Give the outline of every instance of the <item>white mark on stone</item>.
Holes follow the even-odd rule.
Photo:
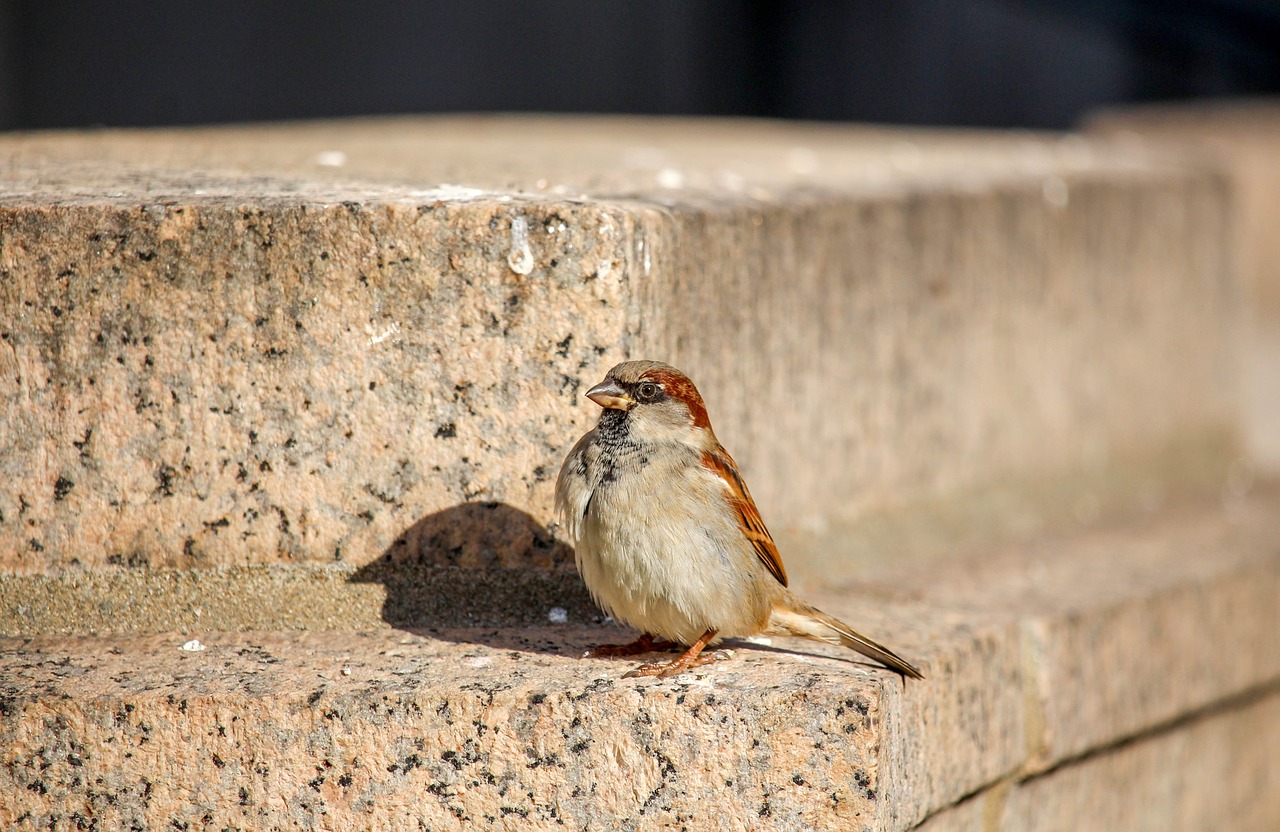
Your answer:
[[[598,277],[603,278],[610,274],[613,268],[613,262],[610,260],[603,260],[597,265],[596,273]]]
[[[341,674],[344,676],[349,676],[353,673],[349,666],[343,666],[341,669]]]
[[[800,663],[811,664],[818,664],[817,660],[810,656],[801,654],[786,653],[784,657]]]
[[[685,177],[682,172],[674,168],[666,167],[657,172],[657,182],[660,187],[668,189],[679,189],[683,187],[685,183]]]
[[[549,622],[556,624],[563,624],[567,622],[568,618],[567,610],[564,607],[551,607],[547,615]]]
[[[512,219],[511,228],[511,250],[507,259],[510,269],[517,274],[526,275],[533,270],[533,257],[529,245],[527,220],[522,216],[517,216]]]
[[[819,162],[817,154],[807,147],[798,146],[788,149],[786,156],[786,163],[791,172],[803,176],[809,176],[817,172],[819,167]]]
[[[191,639],[181,645],[181,650],[189,652],[196,652],[203,651],[207,649],[206,645],[202,644],[198,639]]]
[[[480,668],[490,665],[493,661],[491,657],[482,656],[464,659],[463,663],[469,667]]]
[[[1051,206],[1059,209],[1067,207],[1069,199],[1069,189],[1067,183],[1060,177],[1053,176],[1045,179],[1042,186],[1043,199]]]
[[[398,322],[392,322],[392,324],[381,333],[371,335],[368,342],[370,346],[381,343],[399,332],[400,326]]]
[[[715,681],[705,675],[706,671],[714,671],[719,665],[713,664],[696,675],[691,671],[679,674],[675,678],[676,682],[692,687],[715,688]],[[726,649],[713,651],[709,656],[716,662],[722,662],[733,657],[733,650]]]
[[[409,197],[424,199],[462,201],[474,199],[484,196],[486,192],[481,189],[446,183],[442,183],[435,189],[415,189],[408,192]]]
[[[731,171],[723,171],[716,175],[717,182],[726,189],[733,192],[741,192],[744,188],[746,184],[745,177],[738,173]]]
[[[326,167],[343,167],[347,162],[348,158],[346,153],[338,150],[329,150],[318,153],[315,157],[315,164]]]

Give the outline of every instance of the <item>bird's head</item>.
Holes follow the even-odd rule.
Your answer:
[[[698,444],[704,434],[711,435],[711,428],[705,405],[696,387],[683,372],[667,364],[655,361],[637,360],[618,364],[607,373],[604,380],[587,391],[586,396],[604,409],[602,420],[626,420],[630,436],[639,441],[658,441],[674,438],[684,442]]]

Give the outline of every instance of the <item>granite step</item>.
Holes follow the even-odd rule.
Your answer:
[[[1107,794],[1090,829],[1138,812],[1127,793],[1151,796],[1199,778],[1233,775],[1232,799],[1202,784],[1153,817],[1228,805],[1275,823],[1276,804],[1245,805],[1273,778],[1274,714],[1280,695],[1280,514],[1274,511],[1280,492],[1271,487],[1235,502],[1186,505],[972,560],[944,559],[899,578],[900,598],[856,586],[819,593],[812,600],[892,644],[921,665],[927,679],[909,683],[836,648],[783,639],[734,643],[732,658],[667,681],[622,679],[630,660],[576,659],[584,647],[626,635],[612,626],[573,619],[534,626],[229,633],[197,628],[167,634],[12,638],[0,642],[0,826],[19,829],[96,822],[100,828],[496,828],[835,828],[881,830],[982,828],[992,830],[1055,829],[1084,811],[1071,798]],[[995,827],[966,825],[973,813],[1002,819]],[[1162,828],[1206,829],[1189,821]]]

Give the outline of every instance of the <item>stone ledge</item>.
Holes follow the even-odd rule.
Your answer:
[[[544,529],[551,516],[551,481],[566,449],[595,415],[578,393],[621,357],[658,356],[686,368],[707,397],[718,434],[737,457],[771,528],[855,518],[999,481],[1105,468],[1108,459],[1158,453],[1185,436],[1195,449],[1236,429],[1228,336],[1233,318],[1225,182],[1213,172],[1168,156],[1067,137],[641,120],[404,119],[337,124],[0,136],[0,443],[11,450],[0,461],[0,570],[27,573],[134,565],[177,569],[280,563],[368,565],[408,538],[406,558],[450,565],[464,545],[414,530],[451,523],[459,537],[492,540],[471,553],[489,567],[548,565],[567,554]],[[517,511],[495,529],[470,524],[461,508],[495,502]]]
[[[1280,629],[1280,494],[1274,485],[1224,503],[1181,503],[1157,513],[1072,534],[896,569],[888,565],[867,576],[874,586],[893,585],[897,597],[979,621],[1016,622],[1025,683],[1027,744],[1022,773],[1039,771],[1126,737],[1139,735],[1234,695],[1280,679],[1280,653],[1271,648]]]
[[[1226,828],[1239,832],[1269,832],[1280,826],[1280,769],[1275,760],[1275,749],[1280,747],[1280,691],[1273,687],[1171,727],[1052,769],[1027,780],[1004,782],[936,815],[917,827],[917,832],[1107,832],[1114,830],[1164,832],[1213,832]]]
[[[0,575],[0,637],[178,631],[182,630],[375,629],[386,624],[406,628],[453,626],[535,626],[546,622],[550,608],[560,607],[572,623],[589,623],[600,618],[562,545],[538,545],[550,537],[524,514],[509,506],[482,503],[459,507],[419,524],[407,537],[436,539],[431,545],[408,542],[368,565],[290,563],[181,569],[114,566]],[[1083,475],[1004,482],[1000,487],[864,517],[857,524],[831,524],[822,533],[782,528],[775,535],[795,586],[808,594],[832,587],[877,585],[889,597],[904,597],[915,580],[910,565],[929,568],[940,559],[980,558],[992,550],[1029,547],[1048,537],[1077,534],[1082,527],[1176,504],[1206,492],[1230,492],[1230,436],[1200,442],[1184,437],[1159,458],[1111,460],[1105,469]],[[503,565],[498,555],[527,551],[526,565]]]
[[[1280,474],[1280,239],[1274,232],[1274,219],[1280,211],[1280,151],[1275,138],[1280,129],[1280,99],[1265,99],[1119,108],[1095,114],[1088,123],[1088,133],[1127,143],[1137,151],[1175,148],[1182,156],[1203,159],[1232,178],[1232,252],[1246,309],[1241,321],[1243,330],[1237,337],[1244,345],[1239,351],[1244,436],[1252,464],[1273,475]]]
[[[576,627],[551,630],[320,634],[206,634],[204,652],[182,652],[180,636],[32,642],[6,654],[2,776],[12,801],[0,806],[0,824],[17,830],[55,815],[95,817],[107,826],[182,824],[211,817],[215,828],[364,824],[387,829],[413,828],[419,819],[432,828],[552,828],[562,823],[579,828],[705,821],[729,791],[747,812],[729,827],[747,829],[764,817],[785,825],[836,821],[853,828],[870,828],[883,785],[876,770],[883,679],[846,662],[741,650],[733,664],[683,680],[656,684],[619,678],[625,663],[587,662],[567,657],[598,638],[622,634]]]
[[[995,784],[1040,776],[1047,789],[1064,764],[1146,735],[1180,731],[1179,720],[1280,681],[1280,661],[1273,648],[1280,625],[1280,526],[1274,490],[1262,490],[1229,506],[1180,506],[1140,522],[1105,527],[974,563],[941,561],[902,578],[908,597],[887,602],[853,590],[820,592],[811,599],[919,661],[928,680],[908,685],[831,648],[787,642],[739,645],[733,660],[666,682],[619,679],[626,662],[572,659],[584,645],[620,635],[609,628],[569,625],[516,629],[155,635],[7,640],[0,658],[0,776],[15,799],[0,823],[78,816],[155,825],[211,818],[228,826],[355,822],[401,829],[422,819],[434,827],[493,826],[718,824],[731,829],[776,826],[904,830]],[[208,646],[198,653],[179,649],[193,635]]]
[[[100,204],[185,196],[233,196],[264,185],[268,195],[288,198],[364,188],[366,194],[391,192],[418,199],[461,199],[518,194],[552,200],[634,199],[674,205],[706,197],[717,200],[735,196],[747,203],[772,202],[799,191],[833,190],[880,194],[962,189],[977,193],[989,185],[1042,185],[1045,179],[1069,175],[1142,179],[1186,172],[1186,158],[1081,136],[1034,132],[929,129],[737,119],[501,116],[390,117],[186,128],[9,133],[0,138],[5,165],[0,171],[0,204],[39,204],[66,199]]]
[[[948,612],[972,624],[1013,625],[1018,636],[1000,647],[1020,657],[1020,716],[1026,732],[1016,771],[1020,777],[1048,769],[1093,750],[1154,731],[1186,715],[1280,679],[1280,658],[1271,647],[1280,631],[1280,518],[1274,510],[1280,495],[1273,486],[1225,503],[1179,503],[1157,513],[1076,533],[899,567],[885,564],[867,575],[867,584],[896,601]],[[891,746],[886,775],[906,791],[927,789],[929,766],[922,762],[937,758],[962,766],[967,755],[952,746],[933,746],[911,732],[928,721],[904,707],[890,712],[901,716],[903,743]],[[814,600],[840,611],[837,601],[816,594]],[[971,743],[985,736],[981,727],[971,725]],[[850,582],[845,592],[857,592],[862,583]],[[915,753],[895,756],[907,747]]]

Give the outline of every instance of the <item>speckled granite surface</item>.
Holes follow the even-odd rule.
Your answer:
[[[669,681],[621,679],[633,661],[575,659],[584,647],[631,636],[566,609],[561,624],[227,633],[193,624],[167,634],[0,639],[0,795],[0,825],[37,828],[55,818],[97,818],[104,827],[187,825],[250,829],[291,828],[554,828],[832,828],[906,830],[918,823],[955,824],[974,813],[1010,818],[1001,830],[1060,828],[1076,788],[1098,797],[1098,821],[1134,815],[1105,772],[1140,772],[1139,795],[1224,774],[1265,784],[1270,757],[1253,745],[1270,735],[1249,728],[1280,685],[1280,552],[1275,490],[1231,504],[1190,505],[1040,543],[878,576],[897,594],[856,585],[815,594],[812,600],[898,649],[922,667],[927,679],[909,684],[836,648],[788,640],[734,644],[730,659]],[[1244,804],[1245,784],[1224,797],[1198,785],[1178,797],[1186,811]],[[1036,814],[1039,801],[1058,807],[1052,816]]]
[[[1163,157],[1069,137],[644,120],[393,119],[225,129],[35,134],[0,136],[0,472],[0,570],[23,573],[120,566],[189,568],[270,563],[370,563],[408,537],[406,557],[541,568],[564,561],[551,529],[551,482],[565,451],[595,415],[579,393],[621,357],[661,357],[687,369],[707,398],[718,434],[742,465],[767,521],[777,529],[851,518],[1017,477],[1095,469],[1181,443],[1196,450],[1234,431],[1229,350],[1232,287],[1225,246],[1226,196],[1219,176]],[[482,501],[511,508],[499,523],[452,511]],[[446,515],[469,547],[418,530]]]

